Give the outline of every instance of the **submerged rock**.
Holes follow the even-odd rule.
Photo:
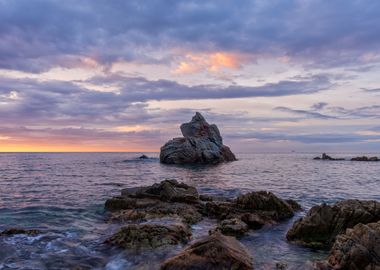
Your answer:
[[[19,234],[23,234],[31,236],[35,236],[41,234],[42,232],[38,230],[32,229],[28,229],[14,228],[10,228],[5,230],[1,232],[0,231],[0,236],[10,236]]]
[[[223,145],[223,141],[218,128],[215,124],[210,125],[198,111],[190,122],[182,124],[180,128],[184,137],[180,138],[175,138],[167,142],[161,149],[160,156],[160,160],[162,163],[173,164],[197,163],[208,164],[215,164],[221,162],[237,160],[235,156],[227,146]]]
[[[107,243],[123,248],[156,248],[161,246],[170,245],[175,245],[181,243],[186,243],[190,239],[191,235],[191,231],[185,226],[181,224],[164,225],[158,224],[131,224],[121,228],[118,232],[105,241]]]
[[[334,242],[337,235],[345,232],[346,229],[354,227],[357,223],[364,223],[364,224],[380,220],[380,202],[374,201],[345,200],[332,205],[323,204],[316,206],[310,209],[306,216],[296,221],[288,232],[287,235],[287,239],[303,245],[315,248],[329,248]]]
[[[360,157],[355,157],[350,160],[353,161],[380,161],[380,159],[379,158],[375,156],[373,157],[362,156]]]
[[[232,237],[224,236],[219,233],[215,233],[198,241],[193,244],[174,257],[169,259],[164,262],[160,269],[165,270],[220,270],[222,269],[249,270],[253,269],[252,259],[242,244]]]

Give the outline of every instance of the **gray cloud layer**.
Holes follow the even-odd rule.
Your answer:
[[[257,55],[287,55],[296,59],[300,59],[309,65],[335,66],[363,62],[362,56],[378,52],[380,48],[380,23],[378,16],[380,9],[380,1],[347,1],[343,0],[331,1],[302,1],[298,0],[282,1],[245,0],[237,2],[224,0],[202,1],[182,1],[150,0],[142,2],[137,0],[127,1],[84,0],[80,1],[39,0],[35,1],[23,0],[16,1],[0,0],[0,68],[39,72],[55,66],[69,66],[78,60],[67,56],[90,56],[105,64],[120,60],[138,60],[144,62],[156,62],[164,59],[150,57],[145,53],[159,49],[182,48],[198,51],[213,51],[217,50],[245,52]]]

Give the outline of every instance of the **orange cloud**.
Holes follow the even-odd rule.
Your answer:
[[[235,54],[222,52],[214,52],[216,53],[202,54],[187,54],[184,60],[180,62],[177,67],[173,72],[177,74],[194,73],[204,71],[214,72],[218,72],[224,69],[240,69],[243,62],[247,61],[248,57],[239,54]]]

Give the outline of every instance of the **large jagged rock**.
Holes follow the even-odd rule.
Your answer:
[[[348,228],[344,234],[338,235],[327,259],[323,261],[317,261],[314,265],[315,270],[380,270],[380,221],[376,222],[378,223],[358,224],[349,230]]]
[[[174,257],[164,262],[160,269],[165,270],[221,270],[225,269],[238,270],[253,270],[252,259],[243,246],[237,240],[232,237],[224,236],[219,233],[215,233],[210,236],[204,238],[196,242]]]
[[[337,235],[345,232],[346,228],[351,228],[360,223],[364,223],[377,222],[380,218],[380,202],[374,201],[345,200],[332,205],[323,204],[310,209],[306,216],[296,221],[288,232],[287,237],[288,240],[307,246],[315,248],[329,248],[334,242]]]
[[[362,224],[355,225],[352,229],[347,229],[346,233],[338,236],[331,250],[328,260],[329,264],[335,269],[357,270],[358,269],[380,269],[380,221],[376,223]]]
[[[189,240],[191,236],[191,232],[188,227],[181,224],[164,225],[158,224],[131,224],[123,227],[115,234],[105,241],[107,243],[123,248],[156,248],[161,246],[170,245],[175,245],[181,243],[185,243]]]
[[[223,145],[223,141],[219,131],[216,125],[210,125],[198,111],[190,122],[182,124],[180,128],[184,137],[180,138],[175,138],[167,142],[161,149],[160,156],[160,160],[162,163],[173,164],[189,164],[193,163],[212,164],[228,161],[232,161],[237,160],[235,156],[227,146]]]

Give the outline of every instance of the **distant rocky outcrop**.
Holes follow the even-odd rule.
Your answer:
[[[180,138],[175,138],[169,141],[163,146],[161,147],[160,160],[162,163],[173,164],[189,164],[193,163],[212,164],[229,161],[234,161],[237,159],[228,146],[223,145],[223,141],[218,128],[213,124],[210,125],[198,111],[190,122],[182,124],[180,128],[184,137]]]
[[[315,157],[314,160],[329,160],[333,161],[334,159],[334,161],[339,160],[346,160],[343,158],[333,158],[325,153],[324,154],[323,152],[322,157]]]
[[[249,270],[253,269],[252,259],[242,244],[232,237],[224,236],[219,233],[213,233],[213,234],[202,239],[196,242],[172,258],[165,261],[159,270],[213,270],[230,269]]]
[[[380,161],[380,159],[378,157],[374,156],[374,157],[361,156],[359,157],[355,157],[350,160],[353,161],[373,161],[377,162],[375,161]]]
[[[296,221],[288,232],[287,237],[288,240],[303,245],[315,248],[330,248],[339,234],[344,233],[346,229],[351,228],[360,223],[366,224],[367,223],[380,221],[380,202],[374,201],[345,200],[332,205],[322,204],[310,209],[306,216]]]

